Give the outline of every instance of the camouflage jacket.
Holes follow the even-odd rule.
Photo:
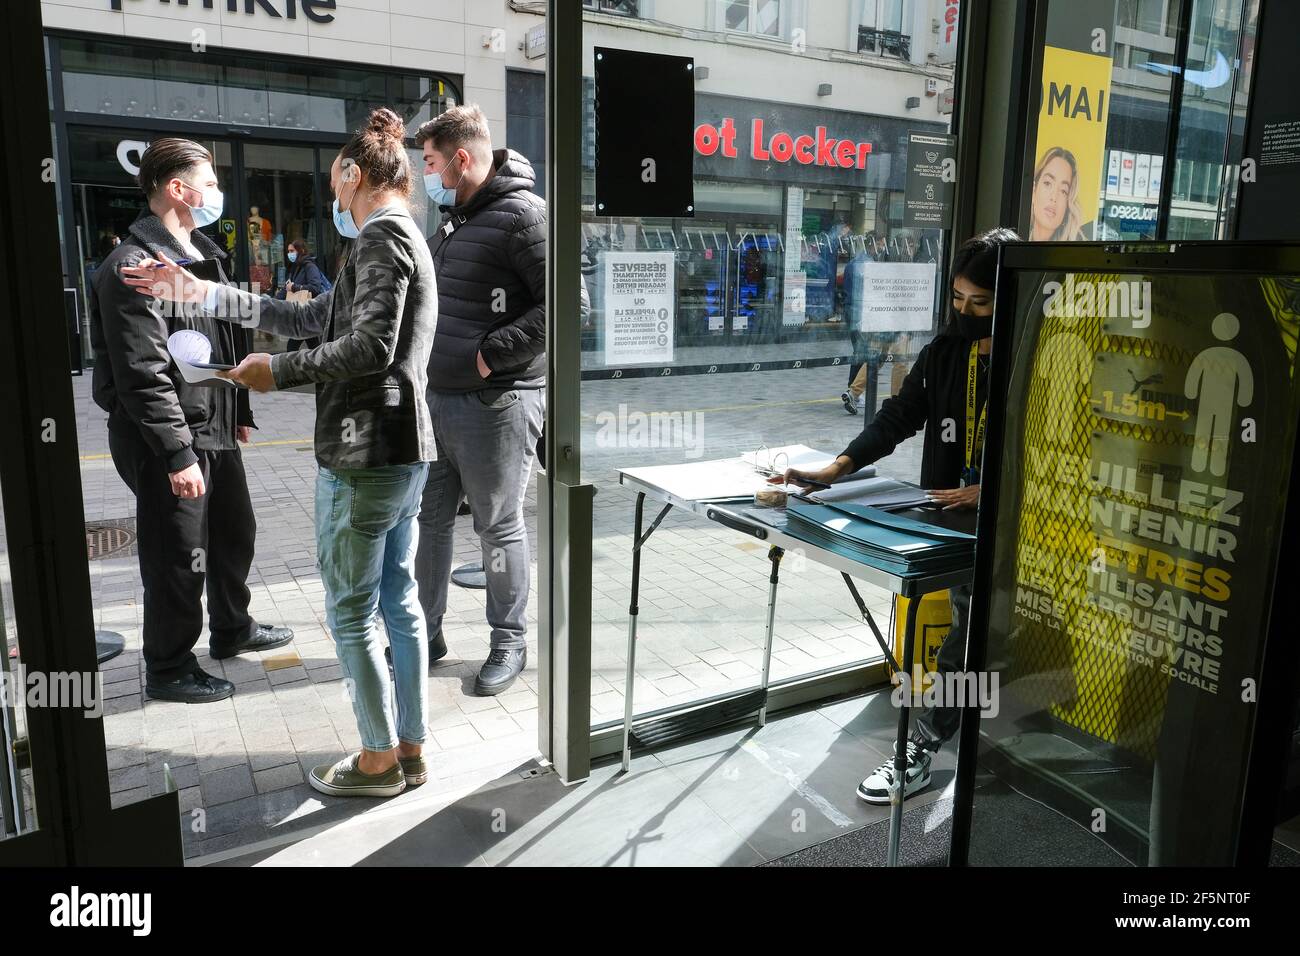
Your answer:
[[[438,299],[434,271],[426,243],[406,209],[395,205],[376,210],[365,222],[331,291],[305,302],[287,302],[222,286],[216,293],[215,310],[219,316],[242,322],[291,338],[321,337],[319,347],[274,356],[271,369],[279,390],[315,382],[317,401],[315,451],[318,464],[331,469],[368,468],[435,460],[436,456],[425,392],[428,364],[437,322]]]

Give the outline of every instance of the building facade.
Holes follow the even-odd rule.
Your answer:
[[[84,306],[87,278],[139,211],[140,198],[133,179],[140,153],[151,139],[165,134],[188,135],[211,148],[227,196],[225,217],[209,229],[234,258],[237,278],[268,290],[283,284],[286,244],[301,238],[331,276],[344,249],[330,224],[328,170],[334,152],[372,106],[391,105],[407,122],[409,131],[456,102],[477,102],[488,116],[494,138],[531,158],[544,192],[544,3],[497,0],[42,0],[61,206],[65,282],[80,361],[89,361]],[[595,216],[594,203],[584,208],[593,305],[585,346],[591,366],[604,366],[602,281],[605,252],[675,251],[673,348],[652,361],[682,362],[692,348],[827,341],[819,354],[846,350],[844,275],[852,259],[938,262],[942,237],[937,230],[903,229],[901,205],[908,131],[947,131],[956,34],[953,0],[586,0],[585,49],[603,46],[691,56],[697,65],[696,208],[694,219],[632,222]],[[588,183],[593,181],[594,123],[583,129]],[[415,212],[429,233],[438,224],[421,194]],[[826,141],[853,144],[849,162],[826,150]],[[733,143],[711,149],[710,128]]]

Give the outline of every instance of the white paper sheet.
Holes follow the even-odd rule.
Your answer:
[[[234,382],[216,375],[214,371],[234,368],[229,365],[214,364],[210,362],[212,351],[211,343],[202,333],[192,329],[181,329],[168,337],[168,350],[181,376],[187,383],[195,385],[219,385],[229,387],[239,387]]]
[[[802,445],[792,445],[746,453],[737,458],[679,464],[619,469],[622,473],[651,485],[681,499],[695,501],[717,501],[751,497],[759,490],[782,490],[783,486],[770,484],[766,473],[755,470],[755,461],[767,469],[774,453],[783,453],[790,458],[787,466],[785,456],[775,460],[781,470],[788,467],[812,470],[823,467],[833,461],[835,457]],[[872,465],[849,477],[869,477],[876,472]],[[806,490],[793,487],[787,490]]]
[[[677,498],[694,501],[712,501],[752,497],[755,492],[774,487],[767,482],[767,477],[755,471],[753,465],[740,458],[721,460],[621,469],[622,473],[660,489]]]
[[[837,482],[829,489],[812,492],[807,496],[812,500],[820,503],[841,502],[851,502],[877,507],[917,506],[926,503],[928,499],[924,491],[891,479],[880,477],[874,477],[863,480]]]

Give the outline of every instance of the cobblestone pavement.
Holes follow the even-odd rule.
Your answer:
[[[316,465],[312,451],[314,395],[294,392],[254,398],[259,430],[243,454],[258,525],[257,552],[249,580],[258,621],[294,628],[295,640],[288,648],[221,662],[206,657],[206,633],[196,648],[202,667],[237,683],[234,699],[197,707],[143,699],[140,642],[142,594],[135,556],[111,556],[90,562],[96,624],[125,635],[128,649],[105,667],[105,729],[114,805],[163,792],[165,763],[180,789],[188,855],[230,849],[306,823],[316,825],[361,809],[314,793],[305,782],[309,769],[360,745],[324,616],[323,591],[315,562],[312,493]],[[722,457],[767,446],[799,442],[836,453],[861,429],[862,418],[847,415],[839,400],[847,370],[833,367],[760,373],[586,382],[583,387],[583,476],[596,485],[593,578],[592,723],[620,719],[623,703],[633,495],[617,485],[617,467]],[[761,664],[768,568],[763,545],[689,515],[673,511],[653,535],[644,558],[635,692],[638,712],[755,685]],[[444,631],[451,653],[430,671],[430,753],[434,776],[442,787],[517,763],[536,752],[537,708],[535,633],[529,634],[530,666],[510,693],[494,698],[472,697],[472,682],[488,646],[482,593],[453,587]],[[837,574],[814,563],[788,559],[784,564],[772,665],[774,681],[870,659],[879,653]],[[74,377],[86,521],[131,518],[135,504],[108,457],[104,414],[91,403],[88,376]],[[696,430],[676,447],[635,447],[636,441],[598,441],[597,415],[627,411],[680,411]],[[916,478],[920,439],[912,439],[881,465],[881,473]],[[468,517],[457,526],[456,563],[479,560],[479,548]],[[863,595],[883,625],[889,614],[888,594],[867,588]],[[536,482],[526,501],[527,524],[536,548]],[[536,560],[529,625],[536,630]]]

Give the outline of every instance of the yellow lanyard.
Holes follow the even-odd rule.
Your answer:
[[[986,427],[987,401],[980,409],[977,425],[976,415],[977,368],[978,362],[978,342],[973,342],[969,353],[967,390],[966,388],[965,476],[973,476],[976,458],[982,451]]]

